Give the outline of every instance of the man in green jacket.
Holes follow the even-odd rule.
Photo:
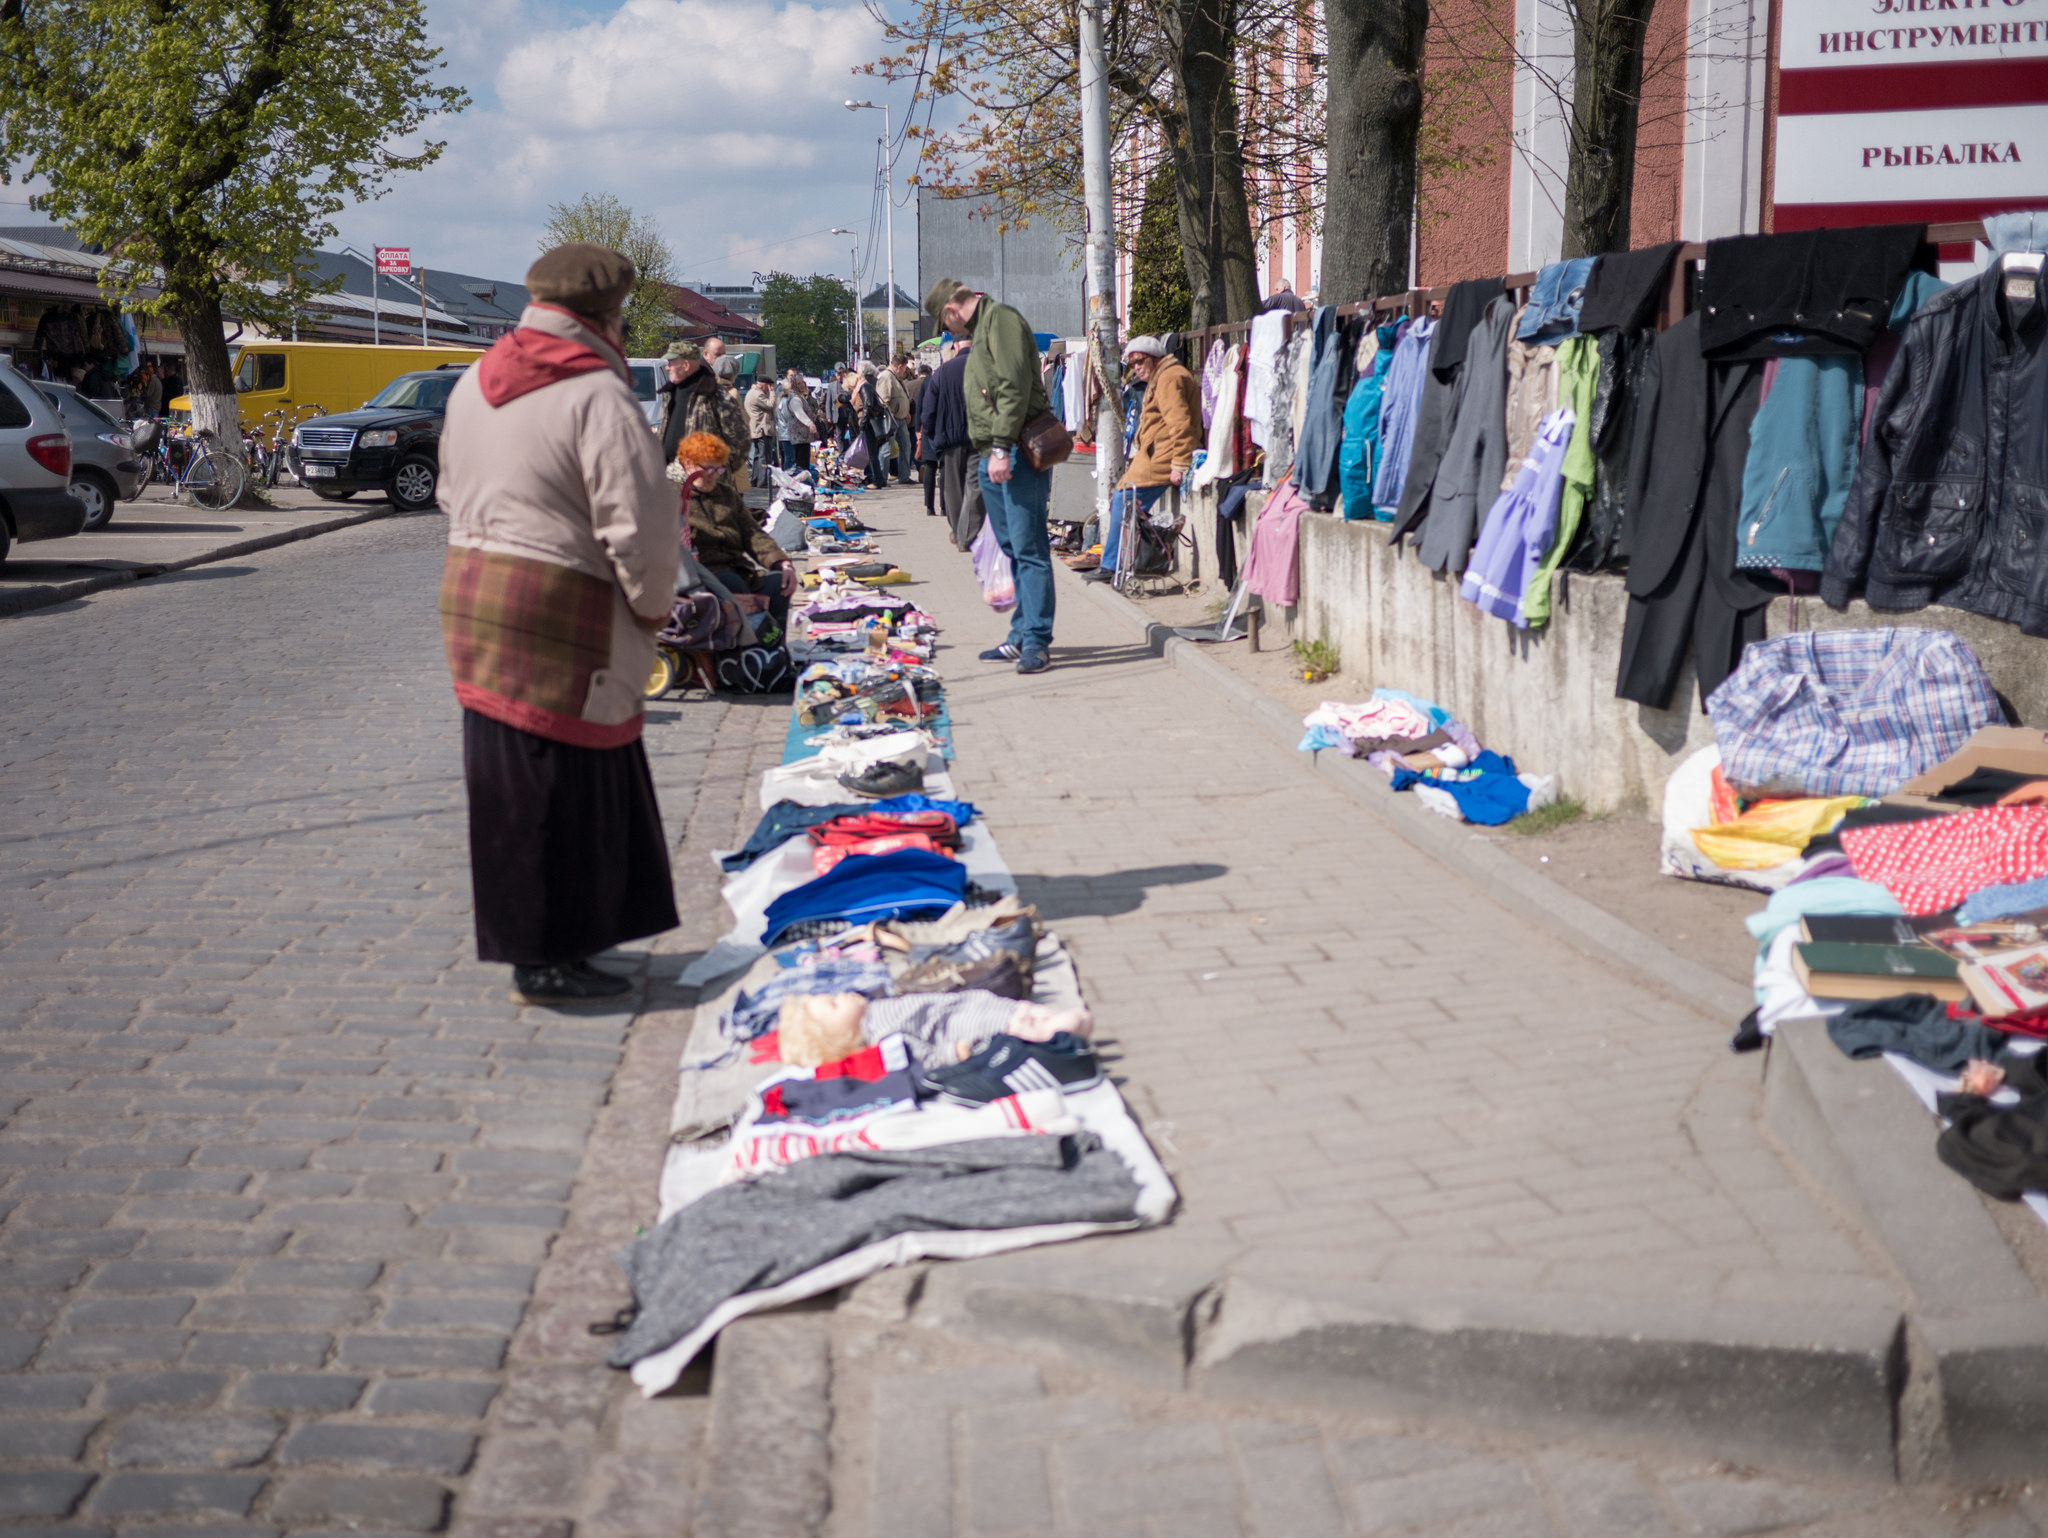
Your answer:
[[[957,279],[943,278],[931,286],[925,298],[925,312],[952,334],[973,338],[963,381],[968,435],[977,460],[985,515],[1013,569],[1017,600],[1007,640],[979,655],[985,661],[1013,660],[1019,673],[1038,673],[1050,666],[1049,650],[1054,616],[1054,592],[1047,518],[1051,474],[1033,468],[1018,445],[1026,425],[1049,409],[1035,337],[1020,312],[964,286]]]

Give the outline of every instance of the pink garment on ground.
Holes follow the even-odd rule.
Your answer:
[[[1283,480],[1268,497],[1259,514],[1251,534],[1242,578],[1248,592],[1277,603],[1292,606],[1298,599],[1299,558],[1298,523],[1306,504],[1297,492],[1291,477]]]
[[[1940,912],[1957,905],[1982,887],[2030,881],[2048,874],[2048,806],[1989,807],[1915,822],[1886,824],[1843,832],[1840,840],[1858,878],[1882,885],[1911,917]]]

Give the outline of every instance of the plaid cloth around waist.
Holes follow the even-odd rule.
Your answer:
[[[1971,648],[1949,631],[1883,628],[1796,634],[1750,644],[1737,669],[1706,701],[1719,744],[1724,778],[1735,787],[1814,796],[1885,795],[1952,755],[1978,728],[2004,718],[1992,687]]]
[[[613,587],[607,580],[536,559],[451,545],[448,550],[439,601],[444,646],[457,695],[463,706],[529,733],[578,746],[605,748],[636,740],[640,731],[640,717],[616,726],[583,718],[594,675],[611,664]]]

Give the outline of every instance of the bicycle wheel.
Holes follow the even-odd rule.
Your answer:
[[[194,504],[208,510],[221,510],[235,504],[244,490],[245,472],[239,460],[216,447],[197,454],[184,482],[185,489],[191,494]]]

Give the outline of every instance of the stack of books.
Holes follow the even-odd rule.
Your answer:
[[[1972,1003],[1989,1021],[2038,1014],[2048,1028],[2048,910],[1966,926],[1947,913],[1921,917],[1812,914],[1802,921],[1802,941],[1794,946],[1793,968],[1802,986],[1815,998],[1864,1001],[1918,993],[1947,1001]]]

